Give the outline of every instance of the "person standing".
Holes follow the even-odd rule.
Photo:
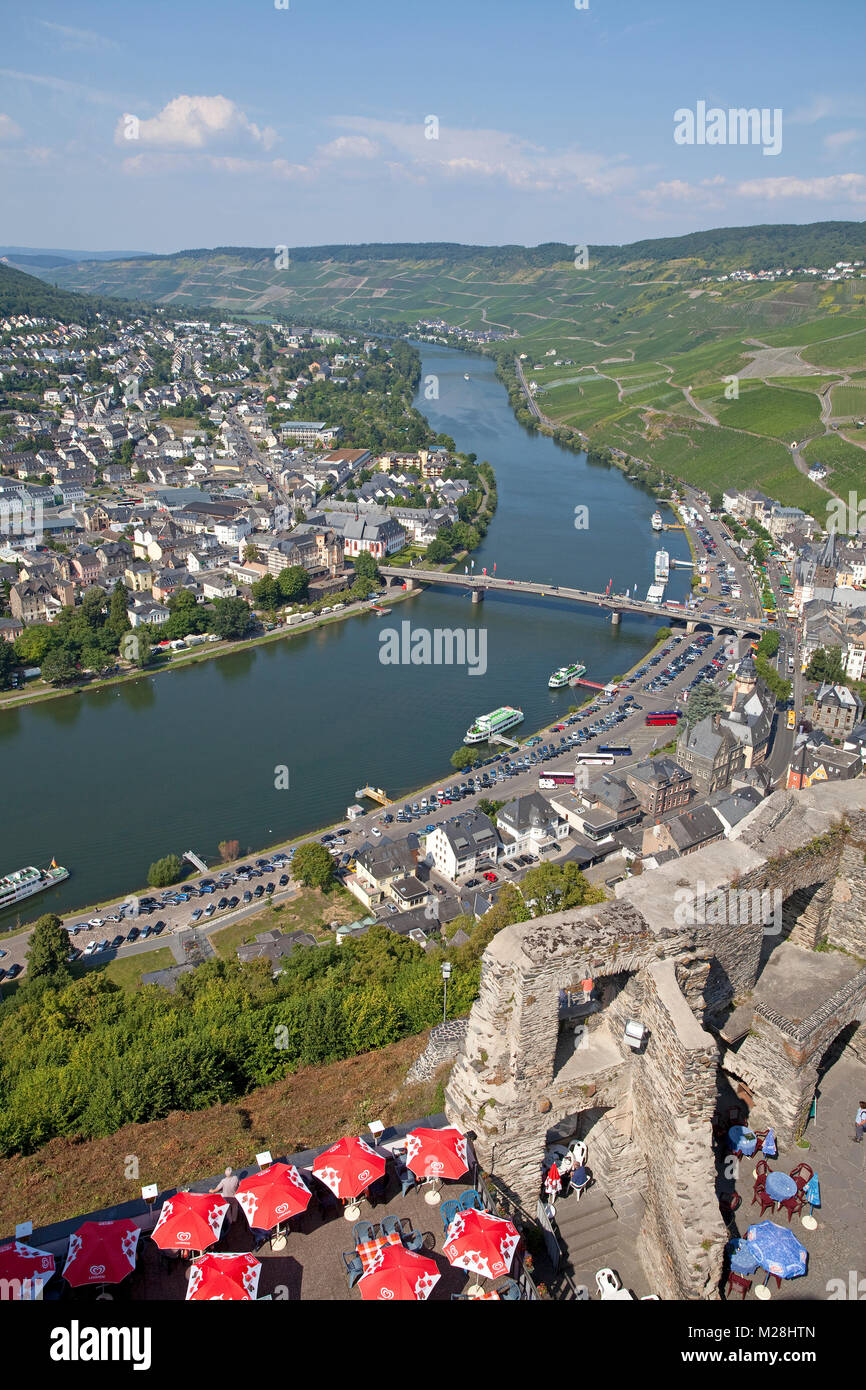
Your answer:
[[[229,1223],[233,1224],[236,1219],[239,1208],[236,1196],[240,1179],[234,1173],[230,1166],[225,1169],[224,1176],[211,1192],[220,1194],[229,1203],[229,1210],[227,1214]]]
[[[855,1129],[854,1141],[859,1143],[863,1141],[864,1132],[866,1132],[866,1101],[861,1100],[854,1119]]]

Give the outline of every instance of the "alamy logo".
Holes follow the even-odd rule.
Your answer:
[[[409,620],[401,622],[399,633],[395,628],[382,629],[379,634],[379,660],[382,665],[454,665],[468,666],[468,675],[484,675],[487,669],[487,630],[480,628],[458,629],[437,629],[413,628]]]
[[[696,109],[680,108],[674,114],[674,141],[681,145],[763,145],[762,155],[778,155],[782,149],[782,110],[778,108],[732,108],[727,110],[716,107],[707,108],[707,103],[701,100],[696,103]]]
[[[84,1327],[74,1318],[68,1327],[54,1327],[51,1333],[50,1358],[56,1362],[87,1361],[115,1362],[119,1361],[132,1362],[134,1371],[147,1370],[151,1367],[152,1330],[148,1327]]]
[[[827,1281],[826,1286],[828,1300],[832,1301],[837,1300],[866,1301],[866,1278],[859,1277],[858,1271],[849,1270],[847,1285],[843,1278],[833,1278]]]
[[[829,533],[856,535],[862,527],[866,528],[866,495],[862,500],[854,490],[849,491],[847,503],[837,496],[827,503],[827,529]]]
[[[699,880],[694,888],[688,887],[677,889],[674,895],[677,905],[674,911],[674,921],[679,925],[748,925],[763,924],[763,935],[780,935],[783,924],[783,898],[780,890],[744,890],[735,888],[707,890],[706,884]]]

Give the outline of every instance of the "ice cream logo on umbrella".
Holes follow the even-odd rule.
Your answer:
[[[284,1202],[277,1205],[274,1210],[276,1215],[280,1216],[285,1214],[289,1209],[289,1203]]]
[[[444,1168],[444,1163],[440,1160],[435,1158],[428,1161],[428,1169],[431,1174],[434,1173],[442,1172]]]
[[[177,1231],[177,1239],[181,1241],[181,1242],[191,1240],[191,1231]]]
[[[381,1299],[390,1300],[395,1297],[394,1291],[384,1286],[379,1289],[379,1296]]]
[[[106,1268],[104,1264],[97,1265],[91,1265],[89,1272],[91,1278],[99,1278],[105,1274]]]
[[[371,1175],[370,1169],[364,1169],[359,1172],[358,1177],[358,1181],[363,1182],[367,1180]]]

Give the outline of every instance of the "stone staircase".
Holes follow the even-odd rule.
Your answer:
[[[588,1287],[591,1299],[596,1297],[595,1273],[599,1268],[610,1267],[616,1271],[625,1286],[633,1290],[638,1297],[647,1290],[646,1279],[636,1254],[636,1239],[643,1210],[643,1202],[641,1197],[627,1197],[619,1214],[604,1191],[593,1185],[577,1202],[572,1194],[557,1202],[555,1221],[564,1251],[564,1266],[574,1283]]]

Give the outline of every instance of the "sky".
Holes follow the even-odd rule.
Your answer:
[[[19,246],[166,252],[219,245],[280,246],[407,241],[606,244],[754,223],[866,220],[866,103],[863,0],[726,0],[722,5],[683,0],[287,0],[151,0],[138,4],[6,0],[0,67],[0,242]],[[728,113],[741,108],[765,113],[752,141]]]

